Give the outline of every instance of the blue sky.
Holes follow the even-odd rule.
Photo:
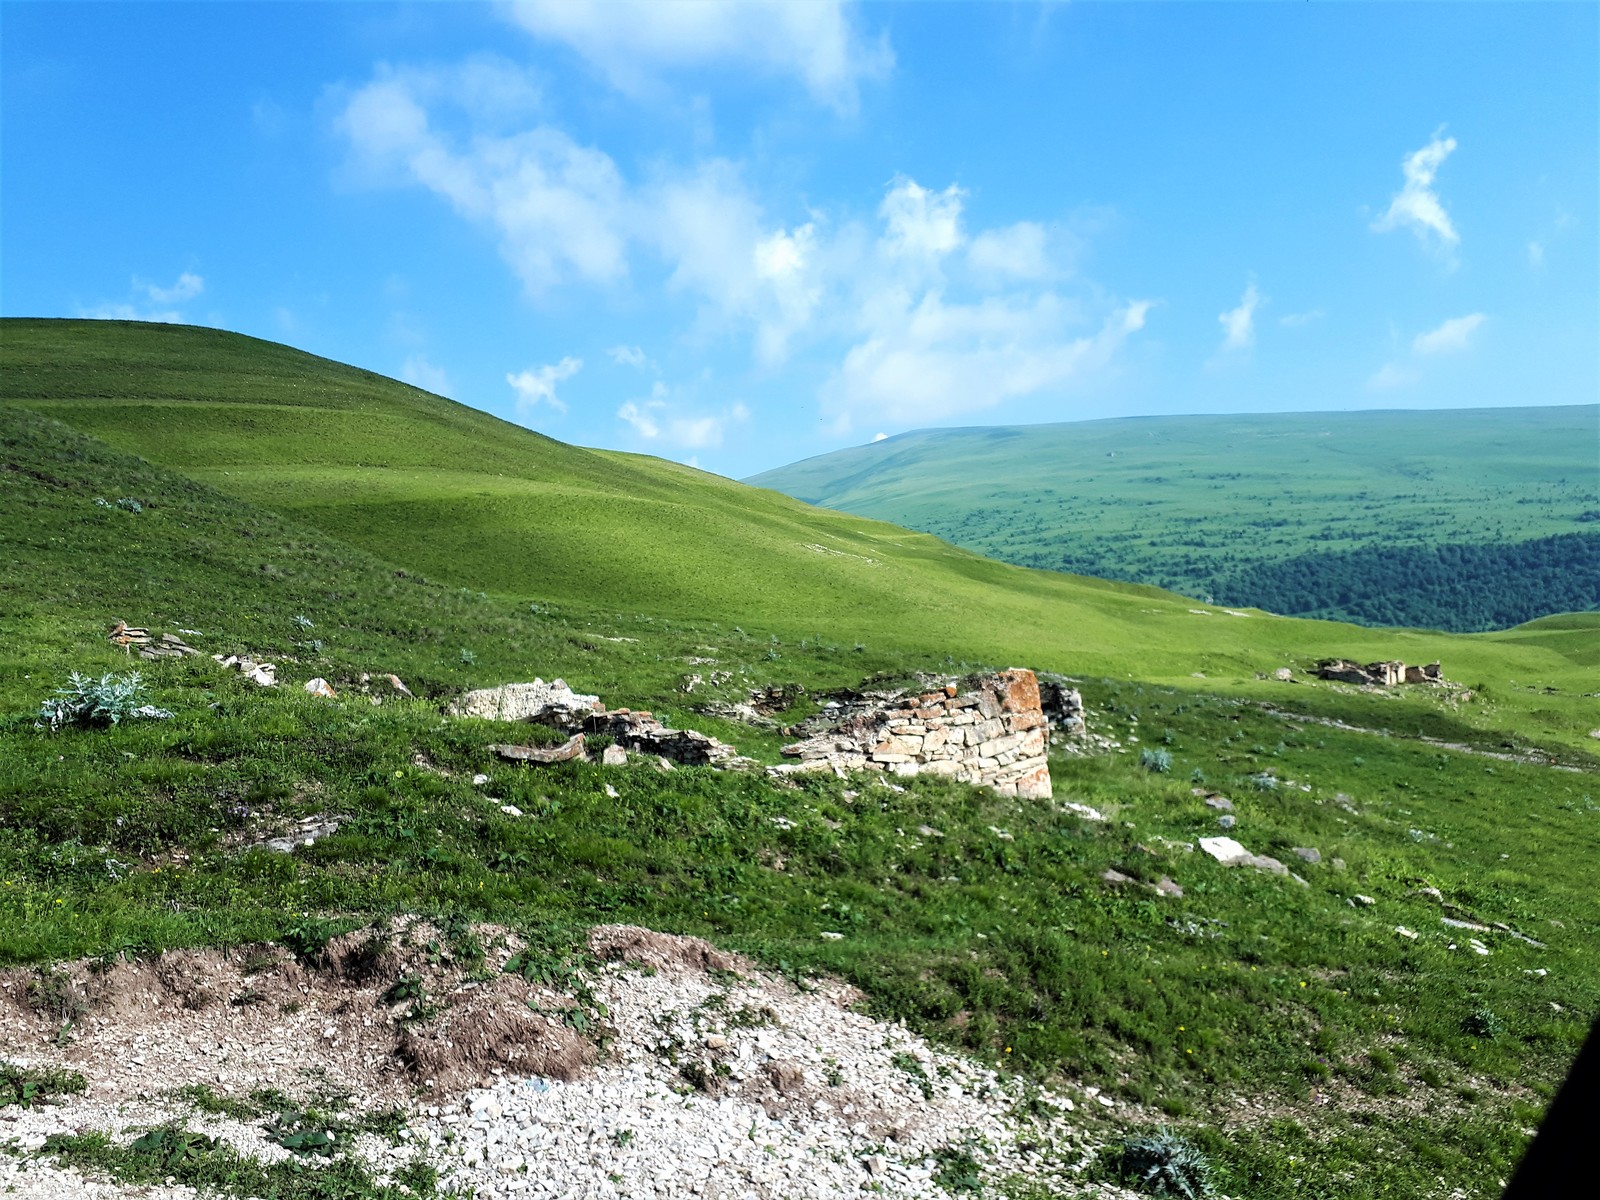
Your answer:
[[[0,311],[6,315],[111,316],[216,324],[391,374],[570,442],[660,454],[735,476],[912,428],[1164,413],[1591,403],[1600,395],[1600,6],[1592,4],[854,4],[815,0],[628,0],[502,4],[26,4],[0,4],[3,104],[0,161]]]

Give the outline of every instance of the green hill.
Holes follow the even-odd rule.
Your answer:
[[[897,527],[809,505],[660,459],[574,448],[404,384],[271,343],[210,329],[113,322],[8,320],[2,324],[4,371],[0,401],[53,417],[102,441],[441,582],[536,600],[759,627],[790,638],[975,661],[1025,662],[1043,669],[1185,679],[1195,673],[1242,680],[1326,655],[1445,661],[1452,674],[1469,681],[1521,673],[1570,693],[1573,665],[1560,655],[1532,650],[1512,668],[1493,641],[1450,639],[1415,631],[1378,631],[1228,612],[1149,588],[1006,565]],[[1578,745],[1587,728],[1575,712],[1543,733]],[[999,470],[993,452],[974,469]]]
[[[1495,1195],[1600,1004],[1592,862],[1600,847],[1593,685],[1600,615],[1573,613],[1478,637],[1364,628],[1225,610],[1160,592],[993,563],[941,542],[654,460],[567,447],[392,381],[259,341],[203,329],[8,320],[0,329],[0,964],[36,967],[83,955],[105,964],[181,946],[239,947],[270,938],[312,957],[330,934],[420,912],[451,933],[439,951],[471,961],[475,921],[518,929],[562,972],[583,973],[582,930],[612,920],[704,936],[798,977],[825,971],[859,986],[872,1009],[1033,1079],[1100,1088],[1118,1107],[1080,1104],[1072,1152],[1168,1121],[1201,1146],[1227,1195],[1332,1200]],[[509,768],[485,747],[558,734],[441,716],[441,700],[467,688],[544,675],[717,735],[770,763],[781,736],[695,711],[753,687],[797,683],[810,690],[781,719],[814,712],[816,691],[877,675],[986,665],[1053,667],[1079,676],[1094,728],[1121,747],[1086,757],[1051,755],[1057,800],[1101,810],[1103,822],[930,777],[774,780],[762,774],[583,763]],[[1379,693],[1257,676],[1323,654],[1432,660],[1478,691],[1469,702],[1420,688]],[[48,731],[39,707],[73,670],[94,676],[136,667],[167,719]],[[239,1197],[411,1197],[353,1177],[347,1159],[299,1163],[269,1188],[200,1151],[162,1172]],[[1304,880],[1215,864],[1192,843],[1219,828],[1200,783],[1230,793],[1244,844],[1292,864]],[[116,618],[183,635],[204,653],[175,662],[131,660],[104,636]],[[283,686],[259,690],[208,657],[241,651],[278,662]],[[336,814],[339,829],[287,855],[261,849],[262,840]],[[138,1167],[82,1137],[51,1149],[88,1170]],[[393,670],[419,697],[373,704],[359,680]],[[1492,954],[1474,953],[1444,911],[1467,913]],[[1044,1200],[1042,1192],[985,1180],[984,1196]],[[684,677],[716,666],[729,678],[685,694]],[[307,696],[300,683],[327,678],[339,697]],[[1145,889],[1166,875],[1184,896]]]
[[[1406,625],[1469,631],[1499,628],[1551,612],[1600,608],[1600,479],[1595,458],[1600,406],[1136,418],[1032,426],[918,431],[768,471],[749,480],[813,503],[907,525],[1010,563],[1149,583],[1223,603],[1377,625]]]

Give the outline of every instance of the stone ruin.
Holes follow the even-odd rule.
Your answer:
[[[801,727],[808,730],[825,725],[806,739],[784,747],[781,753],[798,761],[770,769],[779,774],[821,770],[876,770],[903,776],[937,774],[1023,798],[1050,798],[1052,790],[1046,755],[1049,724],[1042,707],[1040,683],[1032,670],[1012,669],[917,693],[868,693],[847,706],[839,703]],[[1069,703],[1056,692],[1053,701],[1064,710]],[[1082,706],[1080,698],[1076,706],[1080,723]]]
[[[1347,659],[1325,659],[1318,662],[1312,673],[1321,679],[1368,686],[1389,687],[1405,684],[1446,684],[1439,662],[1419,666],[1410,666],[1399,660],[1380,661],[1363,665]]]
[[[588,759],[583,734],[603,734],[624,749],[688,765],[732,767],[751,765],[734,747],[697,731],[670,729],[648,711],[637,711],[625,708],[607,709],[598,696],[575,693],[563,680],[527,682],[467,692],[448,707],[449,715],[542,724],[575,734],[559,748],[497,746],[493,749],[503,758],[540,763]]]
[[[197,655],[201,652],[186,644],[174,634],[168,633],[155,636],[147,629],[128,625],[125,621],[118,621],[108,631],[108,641],[122,648],[131,655],[134,647],[138,647],[140,659],[180,658]]]

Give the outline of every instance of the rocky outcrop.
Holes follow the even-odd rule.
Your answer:
[[[1441,685],[1446,683],[1439,662],[1418,666],[1409,666],[1400,660],[1387,660],[1363,665],[1350,660],[1340,659],[1326,659],[1318,662],[1313,672],[1318,678],[1366,686],[1391,687],[1404,683]]]
[[[1086,709],[1081,694],[1062,676],[1040,678],[1039,685],[1042,711],[1049,725],[1052,734],[1072,738],[1081,738],[1087,735]]]
[[[577,745],[577,753],[551,759],[544,748],[493,746],[500,756],[545,763],[584,757],[583,735],[605,735],[625,750],[651,754],[680,764],[742,767],[751,765],[734,747],[697,731],[671,729],[649,712],[621,708],[609,711],[597,696],[576,693],[561,679],[545,682],[539,678],[529,683],[515,683],[468,692],[451,704],[447,710],[453,716],[544,724],[578,734],[567,746]]]
[[[547,682],[537,678],[531,682],[508,684],[493,688],[470,691],[451,704],[448,711],[452,716],[538,723],[562,727],[576,726],[594,713],[605,711],[598,696],[575,693],[561,678]]]
[[[583,727],[588,733],[609,735],[615,744],[627,750],[656,755],[681,764],[730,767],[750,765],[748,760],[741,758],[734,747],[697,731],[670,729],[647,711],[633,711],[626,708],[595,713],[583,719]]]
[[[834,703],[831,726],[783,749],[782,754],[799,761],[772,768],[777,773],[817,770],[876,770],[903,776],[937,774],[1025,798],[1050,798],[1051,784],[1046,755],[1047,721],[1041,706],[1040,686],[1032,670],[1012,669],[917,693],[880,693],[847,706]]]

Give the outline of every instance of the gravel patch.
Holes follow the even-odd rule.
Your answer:
[[[591,980],[598,1061],[564,1080],[506,1065],[486,1066],[476,1085],[447,1094],[415,1088],[401,1104],[410,1115],[396,1142],[364,1134],[348,1147],[381,1181],[420,1156],[438,1168],[442,1187],[488,1200],[595,1200],[680,1197],[704,1200],[825,1200],[860,1193],[923,1200],[949,1196],[946,1184],[969,1174],[990,1185],[1013,1175],[1039,1180],[1062,1197],[1082,1191],[1075,1172],[1094,1151],[1089,1130],[1111,1102],[1091,1088],[1075,1101],[934,1047],[899,1025],[871,1019],[854,1009],[860,994],[835,980],[803,989],[700,941],[625,927],[600,927],[591,935],[591,950],[607,961]],[[0,1111],[0,1191],[44,1198],[125,1195],[184,1200],[195,1193],[184,1187],[129,1188],[83,1179],[37,1153],[49,1134],[101,1130],[125,1144],[153,1126],[177,1121],[266,1164],[290,1154],[267,1137],[264,1120],[242,1121],[200,1114],[155,1073],[132,1095],[124,1062],[113,1090],[93,1083],[99,1063],[78,1059],[91,1089],[49,1105]],[[206,1062],[217,1091],[242,1096],[260,1077],[260,1060],[246,1054]],[[393,1077],[362,1064],[373,1094],[358,1090],[350,1102],[355,1111],[394,1101]],[[127,1047],[106,1029],[101,1046]]]

